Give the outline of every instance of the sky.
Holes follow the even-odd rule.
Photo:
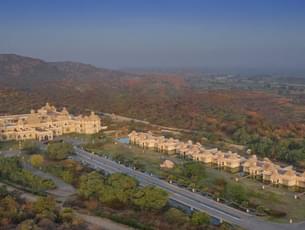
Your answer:
[[[283,70],[301,71],[305,70],[305,0],[299,0],[127,0],[0,0],[0,53],[13,53],[40,58],[49,61],[74,61],[88,63],[100,67],[117,68],[201,68],[230,69],[252,69],[276,71]]]

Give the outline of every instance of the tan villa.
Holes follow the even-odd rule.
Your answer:
[[[282,167],[271,162],[268,158],[264,158],[264,160],[262,161],[258,160],[256,156],[254,155],[253,155],[243,163],[243,171],[247,173],[252,176],[257,176],[261,177],[263,181],[269,182],[273,184],[281,184],[290,187],[300,187],[305,188],[305,173],[300,173],[295,171],[292,166]]]
[[[145,133],[132,131],[129,136],[130,143],[135,144],[143,148],[151,148],[155,150],[169,154],[176,154],[206,163],[211,163],[216,165],[220,167],[226,167],[231,169],[240,168],[242,159],[238,154],[230,152],[230,151],[225,153],[220,151],[217,149],[206,149],[199,143],[194,144],[190,139],[187,143],[171,138],[166,138],[162,136],[154,136],[151,132]]]
[[[133,131],[128,135],[129,137],[130,143],[138,145],[144,148],[151,148],[155,150],[167,153],[173,153],[184,156],[203,163],[216,165],[219,168],[240,169],[247,174],[251,176],[260,178],[265,182],[283,185],[289,187],[298,187],[305,188],[305,172],[301,173],[295,171],[292,166],[284,167],[275,164],[267,158],[260,160],[254,155],[246,159],[238,154],[230,151],[226,152],[219,151],[217,148],[211,149],[206,149],[199,143],[194,144],[191,140],[184,142],[171,138],[168,139],[162,136],[161,137],[155,136],[150,132],[146,133]]]
[[[32,109],[29,114],[25,114],[4,116],[0,116],[0,141],[13,140],[20,140],[35,139],[40,141],[47,140],[52,140],[55,136],[59,136],[63,134],[71,133],[75,133],[92,134],[99,132],[101,128],[101,121],[99,117],[92,112],[89,116],[83,116],[81,115],[77,116],[71,115],[64,107],[60,112],[53,106],[46,102],[46,105],[36,111]]]

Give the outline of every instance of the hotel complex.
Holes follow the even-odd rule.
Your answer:
[[[74,133],[93,134],[99,132],[101,128],[101,121],[99,117],[92,112],[89,116],[74,116],[69,113],[65,107],[60,112],[53,106],[48,103],[46,105],[36,111],[35,110],[31,110],[30,114],[25,114],[5,116],[0,116],[0,141],[13,140],[20,140],[35,139],[40,141],[47,140],[52,140],[56,136],[69,133]]]
[[[169,154],[177,154],[198,161],[215,165],[219,167],[234,169],[239,169],[253,177],[262,178],[263,181],[272,183],[273,184],[279,184],[291,187],[298,187],[305,188],[305,172],[299,173],[294,170],[292,166],[289,166],[284,168],[271,162],[268,158],[265,158],[261,161],[254,155],[247,159],[236,153],[232,153],[231,151],[225,152],[219,151],[217,148],[213,149],[206,149],[199,143],[192,143],[192,141],[184,142],[171,138],[166,138],[162,136],[155,136],[150,132],[146,133],[133,131],[128,135],[130,143],[135,144],[143,148],[149,148]]]

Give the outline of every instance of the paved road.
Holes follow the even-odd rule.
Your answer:
[[[192,132],[190,133],[197,132],[194,130],[186,129],[170,127],[154,124],[153,124],[148,121],[141,120],[128,117],[114,114],[99,112],[96,113],[99,115],[107,116],[109,117],[113,120],[120,121],[133,121],[135,122],[144,124],[153,126],[154,127],[167,130],[168,131],[172,131],[181,132],[179,131],[188,132]]]
[[[253,215],[246,213],[210,199],[201,195],[168,183],[158,178],[132,169],[105,158],[87,152],[75,146],[75,159],[87,163],[91,167],[95,169],[102,169],[109,173],[121,172],[137,178],[142,185],[155,185],[169,192],[171,199],[197,210],[209,213],[210,215],[230,223],[238,225],[246,229],[253,230],[259,229],[260,230],[290,230],[305,229],[305,223],[289,224],[279,224],[265,221]]]

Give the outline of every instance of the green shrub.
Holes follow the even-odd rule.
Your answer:
[[[189,221],[189,217],[182,211],[176,208],[171,208],[165,212],[165,217],[168,222],[172,224],[183,224]]]
[[[200,212],[194,212],[191,217],[191,223],[195,225],[208,225],[210,222],[210,215],[209,217],[206,213]]]
[[[71,144],[65,143],[50,143],[47,148],[47,153],[49,158],[55,160],[61,160],[66,159],[69,155],[73,153],[73,147]]]
[[[270,209],[265,209],[265,212],[269,215],[276,218],[282,218],[286,216],[288,214],[285,212],[280,210]]]

